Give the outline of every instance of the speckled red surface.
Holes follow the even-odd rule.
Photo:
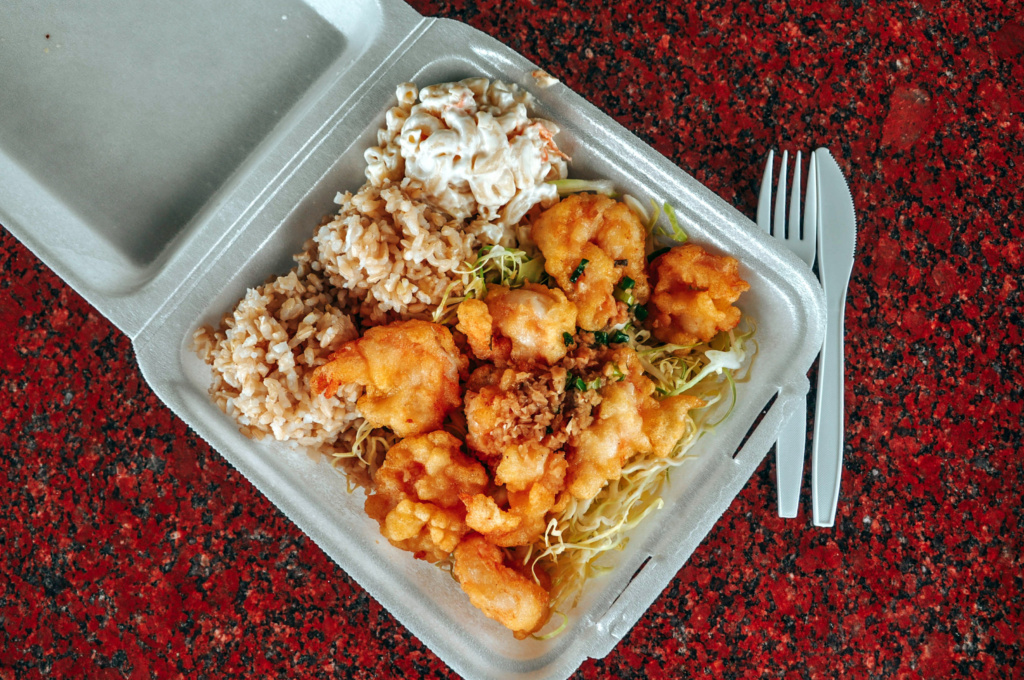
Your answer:
[[[630,1],[603,8],[521,1],[507,4],[413,3],[423,14],[459,18],[503,41],[544,67],[748,215],[753,215],[762,162],[771,145],[830,146],[848,175],[860,222],[859,258],[853,272],[846,323],[848,438],[841,501],[835,529],[811,527],[806,484],[798,520],[775,517],[772,459],[767,460],[659,600],[606,659],[586,661],[577,678],[1006,678],[1022,676],[1022,365],[1022,188],[1024,184],[1024,22],[1018,4],[900,3],[717,3],[671,8]],[[163,405],[142,380],[129,341],[4,230],[0,234],[0,678],[67,677],[449,677],[451,672]]]

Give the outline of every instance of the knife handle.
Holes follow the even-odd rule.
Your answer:
[[[833,526],[838,502],[842,468],[845,422],[844,415],[844,325],[846,289],[843,285],[837,305],[829,301],[826,335],[820,357],[812,455],[812,495],[813,523],[817,526]]]
[[[778,515],[783,518],[795,518],[798,512],[802,479],[803,475],[807,429],[806,397],[802,398],[803,406],[783,423],[776,445],[776,482]]]

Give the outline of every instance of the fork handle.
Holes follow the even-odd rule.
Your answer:
[[[803,475],[807,429],[806,397],[803,398],[804,406],[783,423],[776,445],[776,482],[778,515],[783,518],[796,518],[799,506],[801,484]]]
[[[843,285],[838,300],[829,300],[827,307],[827,330],[820,357],[812,455],[812,493],[813,523],[817,526],[833,526],[838,502],[842,469],[844,434],[844,325],[846,289]]]

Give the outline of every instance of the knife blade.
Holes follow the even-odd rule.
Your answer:
[[[828,150],[820,147],[816,152],[818,180],[818,259],[819,273],[826,300],[827,330],[819,361],[816,413],[812,451],[812,495],[813,523],[818,526],[833,526],[837,509],[842,471],[843,451],[845,436],[844,389],[844,322],[846,295],[853,264],[856,245],[856,219],[852,197],[842,171]]]

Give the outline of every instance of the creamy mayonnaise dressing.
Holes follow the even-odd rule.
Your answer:
[[[397,87],[398,105],[387,112],[386,125],[378,134],[378,145],[366,151],[367,179],[378,184],[387,179],[396,180],[403,176],[423,185],[423,199],[461,221],[476,217],[490,224],[482,229],[486,241],[507,243],[511,229],[534,205],[550,206],[558,200],[556,187],[545,182],[567,177],[566,157],[558,150],[551,138],[560,130],[554,123],[529,116],[532,95],[516,86],[479,77],[456,82],[433,85],[417,91],[411,82]]]

